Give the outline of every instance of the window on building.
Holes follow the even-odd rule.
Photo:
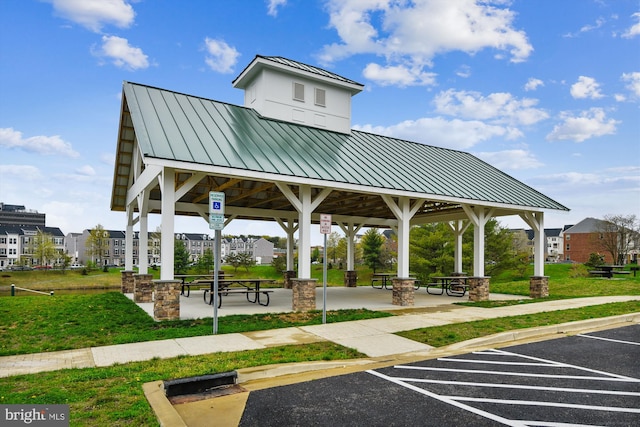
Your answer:
[[[325,107],[326,105],[326,93],[325,89],[315,88],[315,105]]]
[[[566,236],[566,240],[570,240],[570,236],[568,233]]]
[[[6,238],[0,238],[0,244],[6,244]]]
[[[304,85],[300,83],[294,82],[293,83],[293,100],[304,102]]]
[[[570,251],[570,244],[567,244],[566,246],[566,250],[569,251]]]

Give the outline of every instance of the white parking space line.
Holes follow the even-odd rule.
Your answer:
[[[551,365],[547,363],[541,363],[519,362],[514,362],[498,361],[490,360],[472,359],[450,358],[437,358],[438,361],[452,362],[467,363],[475,363],[503,365],[517,366],[521,366],[556,367],[564,367],[560,365]]]
[[[515,389],[544,391],[594,394],[613,395],[623,396],[640,397],[640,392],[633,392],[610,390],[590,389],[555,387],[551,387],[528,385],[489,383],[483,383],[459,381],[438,380],[414,378],[403,378],[403,381],[419,383],[424,383],[448,385],[469,386],[473,387],[492,388]]]
[[[605,411],[610,412],[640,413],[640,409],[635,408],[611,407],[591,405],[573,404],[541,401],[521,400],[511,400],[499,399],[481,398],[458,396],[439,396],[445,399],[449,399],[457,401],[488,403],[494,403],[510,405],[537,406],[577,409]]]
[[[547,363],[560,366],[567,367],[587,372],[594,373],[611,377],[622,379],[626,381],[633,382],[640,382],[640,379],[625,376],[602,371],[578,366],[570,364],[552,361],[544,359],[506,351],[494,349],[495,352],[506,355],[520,357],[532,360],[547,362]]]
[[[601,381],[624,382],[640,382],[640,380],[631,378],[618,376],[600,377],[573,375],[559,375],[535,373],[513,372],[492,371],[484,370],[446,368],[426,367],[402,365],[396,365],[395,368],[412,370],[435,371],[461,373],[486,374],[490,375],[507,376],[530,377],[542,378],[567,379]]]
[[[600,425],[577,424],[571,423],[553,422],[533,421],[535,420],[527,421],[522,421],[530,426],[543,427],[607,427]]]
[[[506,425],[516,427],[528,427],[528,425],[516,420],[512,420],[504,418],[495,414],[490,413],[459,402],[428,391],[404,382],[403,380],[385,375],[381,373],[371,370],[367,370],[366,372],[383,379],[432,398],[468,411]]]
[[[587,338],[605,341],[618,343],[632,345],[636,345],[640,346],[640,343],[628,341],[611,339],[602,337],[592,336],[588,335],[578,334],[577,336],[585,338]]]
[[[433,366],[399,365],[394,366],[400,376],[402,372],[423,372],[428,378],[429,372],[440,373],[470,374],[470,379],[474,379],[476,375],[496,375],[496,383],[480,380],[484,382],[408,377],[395,377],[372,371],[368,372],[386,380],[424,395],[459,408],[508,425],[551,427],[596,427],[584,424],[563,423],[559,412],[558,422],[527,420],[512,420],[499,415],[497,409],[495,414],[472,406],[474,404],[504,405],[506,407],[529,407],[548,408],[632,414],[640,414],[639,405],[621,406],[597,405],[598,401],[593,401],[596,395],[636,398],[640,397],[640,391],[633,391],[562,387],[548,387],[543,385],[521,384],[501,384],[497,378],[503,376],[569,380],[580,380],[598,382],[608,382],[612,384],[637,384],[640,379],[555,361],[497,349],[475,352],[473,356],[492,356],[475,359],[468,357],[447,357],[437,359],[433,362],[448,362],[444,365],[455,366],[456,361],[461,366],[476,364],[480,368],[495,366],[495,370],[481,369],[458,369]],[[562,403],[562,399],[554,401],[523,399],[530,391],[565,393],[570,393],[587,403]],[[466,392],[462,387],[470,387],[479,390],[485,388],[512,390],[513,399],[505,399],[465,396]],[[517,372],[504,372],[499,370],[503,367],[514,366],[542,368],[549,368],[552,373],[557,367],[576,371],[585,375],[566,375],[543,373]],[[438,386],[454,386],[455,393],[460,395],[439,394],[419,387],[420,384],[433,385],[432,390]],[[524,393],[518,397],[518,391]],[[525,360],[519,363],[518,359]]]

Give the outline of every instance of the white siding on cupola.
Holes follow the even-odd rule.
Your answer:
[[[321,75],[263,57],[258,56],[253,61],[234,82],[234,87],[245,89],[244,106],[255,110],[264,117],[349,134],[351,127],[351,97],[362,90],[361,85],[354,82],[341,80],[333,77],[328,73]],[[305,65],[292,61],[285,60],[290,64]]]

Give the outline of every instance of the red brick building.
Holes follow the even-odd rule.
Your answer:
[[[613,264],[614,262],[610,253],[603,248],[603,242],[606,233],[599,231],[605,228],[601,225],[604,221],[593,218],[586,218],[564,232],[564,260],[582,263],[588,262],[590,254],[597,253],[604,257],[605,264]]]

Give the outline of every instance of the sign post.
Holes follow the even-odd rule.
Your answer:
[[[320,214],[320,233],[325,235],[324,236],[323,267],[323,324],[327,323],[326,322],[326,312],[327,290],[327,235],[331,233],[331,224],[332,222],[331,215],[327,214]]]
[[[218,315],[217,311],[218,305],[219,272],[220,268],[221,242],[221,231],[224,227],[225,193],[221,192],[215,192],[211,191],[209,194],[209,228],[215,230],[215,235],[214,239],[215,243],[214,264],[214,284],[211,297],[214,312],[213,317],[213,334],[217,334],[218,330]]]

